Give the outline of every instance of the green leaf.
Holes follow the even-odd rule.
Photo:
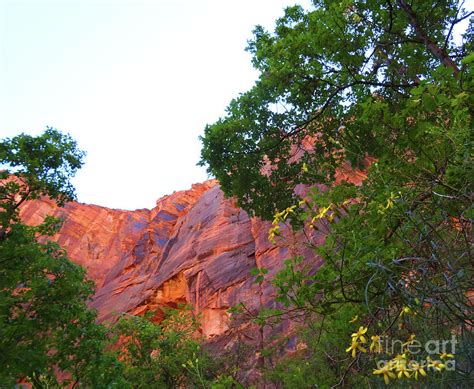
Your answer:
[[[468,64],[474,62],[474,52],[471,53],[467,55],[461,60],[462,64]]]

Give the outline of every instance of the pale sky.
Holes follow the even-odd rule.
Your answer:
[[[71,134],[87,153],[86,164],[74,180],[79,201],[123,209],[152,208],[159,197],[177,190],[188,189],[192,183],[204,181],[207,176],[204,168],[197,167],[201,145],[198,139],[207,123],[212,123],[222,116],[230,100],[251,87],[257,76],[251,65],[249,54],[244,51],[253,28],[258,23],[272,30],[275,19],[283,14],[284,7],[298,3],[308,8],[311,0],[0,0],[0,138],[11,137],[22,132],[39,135],[48,125]]]
[[[205,169],[197,166],[201,146],[198,139],[207,123],[212,123],[222,116],[230,100],[251,87],[257,76],[244,49],[255,25],[259,23],[272,30],[276,18],[282,15],[284,7],[298,3],[307,6],[310,1],[284,0],[9,0],[0,0],[0,138],[11,137],[20,133],[40,134],[48,125],[70,134],[87,153],[86,163],[74,180],[79,201],[123,209],[152,208],[159,197],[177,190],[188,189],[192,183],[207,180]]]

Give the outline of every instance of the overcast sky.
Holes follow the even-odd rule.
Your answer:
[[[231,99],[251,87],[257,76],[251,66],[249,54],[243,51],[256,23],[272,28],[277,17],[282,15],[283,8],[296,2],[307,5],[309,1],[281,0],[0,0],[0,138],[13,136],[21,132],[39,134],[48,126],[70,133],[87,153],[86,164],[74,180],[79,201],[122,209],[151,208],[160,196],[184,189],[207,178],[205,169],[195,166],[199,159],[200,145],[198,138],[206,125],[218,119]]]

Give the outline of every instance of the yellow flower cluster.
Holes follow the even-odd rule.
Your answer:
[[[350,347],[346,349],[346,352],[350,352],[354,359],[358,351],[365,353],[367,350],[362,346],[367,342],[364,335],[367,331],[367,327],[365,327],[365,328],[361,326],[357,332],[352,334],[351,336],[352,338]]]
[[[269,231],[268,238],[274,245],[275,241],[275,237],[279,235],[280,233],[280,224],[281,222],[285,222],[288,217],[290,214],[294,214],[297,207],[300,206],[304,205],[307,201],[303,200],[296,205],[291,206],[280,212],[276,212],[274,216],[274,218],[272,222],[272,226]]]
[[[394,200],[398,199],[400,197],[396,196],[392,191],[389,198],[387,198],[387,201],[385,206],[383,205],[379,205],[378,209],[378,213],[383,214],[389,209],[393,207],[394,205]]]
[[[357,332],[351,334],[351,345],[346,350],[346,352],[350,352],[353,358],[357,357],[356,356],[358,351],[365,353],[368,351],[363,347],[367,342],[365,335],[369,327],[360,326]],[[382,350],[381,337],[377,335],[373,335],[375,336],[371,336],[371,342],[369,346],[369,351],[376,353],[380,353]],[[356,315],[350,322],[354,323],[357,319]]]
[[[346,200],[340,204],[332,203],[325,207],[323,206],[319,208],[317,213],[311,220],[309,224],[309,228],[315,228],[315,222],[320,219],[326,218],[326,220],[333,224],[335,217],[339,215],[340,208],[345,208],[345,206],[351,202],[348,200]]]
[[[315,220],[321,219],[327,216],[327,217],[330,223],[331,222],[334,220],[335,214],[334,212],[333,212],[328,215],[327,215],[333,206],[333,204],[328,205],[330,206],[325,207],[321,207],[320,206],[319,211],[311,220],[310,227],[314,228],[314,226],[313,224],[317,221]]]
[[[379,368],[373,370],[373,374],[382,376],[387,386],[390,382],[390,379],[401,379],[403,378],[410,379],[414,377],[417,381],[419,377],[427,375],[427,369],[431,369],[439,372],[446,368],[444,361],[454,358],[454,354],[444,353],[439,354],[439,360],[434,360],[429,357],[421,361],[417,361],[410,358],[410,346],[416,342],[416,334],[411,334],[406,342],[402,343],[402,354],[398,354],[394,357],[384,363],[380,364]],[[351,334],[351,344],[345,351],[351,354],[354,359],[358,352],[367,353],[367,349],[364,346],[368,343],[367,336],[368,327],[360,326],[358,330]],[[374,335],[370,337],[371,341],[369,347],[369,352],[375,354],[383,352],[382,341],[382,335]],[[358,316],[354,316],[349,322],[354,323],[358,320]],[[401,311],[406,314],[411,312]]]
[[[371,341],[370,348],[369,348],[371,352],[377,353],[381,353],[382,351],[381,336],[379,335],[373,335],[375,336],[371,336]]]
[[[291,206],[282,211],[275,213],[272,223],[272,226],[269,230],[268,238],[271,243],[275,244],[275,237],[280,234],[280,223],[285,222],[290,214],[294,214],[296,209],[306,204],[311,210],[312,206],[307,202],[308,201],[303,199],[296,205]],[[322,206],[317,209],[316,213],[310,220],[308,224],[310,228],[314,229],[316,226],[315,224],[317,220],[325,218],[331,223],[333,223],[335,218],[339,213],[339,208],[343,208],[351,202],[348,199],[340,204],[336,204],[332,203],[327,206]],[[304,171],[305,164],[303,164],[303,169]]]
[[[424,370],[431,368],[435,371],[441,371],[446,368],[446,364],[439,360],[434,360],[429,357],[422,361],[410,360],[409,356],[406,352],[398,355],[383,365],[378,369],[373,369],[373,374],[383,376],[385,382],[388,386],[390,379],[397,379],[405,378],[409,379],[414,377],[417,381],[419,376],[426,376],[428,371]],[[440,354],[440,359],[454,358],[454,354]]]
[[[274,218],[272,222],[272,226],[269,231],[269,235],[268,237],[270,241],[274,244],[275,242],[275,236],[279,235],[280,233],[280,228],[279,224],[285,221],[290,214],[293,213],[296,208],[296,204],[280,212],[275,213]]]

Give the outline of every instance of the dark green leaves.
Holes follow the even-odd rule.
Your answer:
[[[65,135],[52,128],[48,128],[43,134],[37,137],[24,134],[19,135],[11,139],[5,139],[0,142],[0,165],[7,168],[7,172],[20,178],[28,188],[29,196],[45,194],[61,203],[74,199],[74,189],[69,181],[82,165],[85,153],[77,148],[77,144],[69,135]]]
[[[440,47],[449,42],[443,56],[460,49],[445,35],[446,27],[456,18],[458,3],[447,1],[431,6],[431,2],[417,2],[409,9],[416,14],[416,23],[400,2],[317,1],[309,12],[298,6],[286,8],[284,16],[277,20],[274,33],[257,26],[247,48],[252,55],[252,63],[261,74],[254,87],[231,102],[224,118],[206,127],[200,164],[208,166],[208,171],[219,180],[226,195],[236,196],[241,206],[249,212],[269,219],[275,211],[287,208],[295,202],[294,189],[299,183],[318,182],[332,184],[338,163],[333,155],[344,148],[346,157],[355,165],[360,163],[367,154],[383,159],[383,151],[374,137],[379,136],[375,128],[366,125],[367,114],[387,118],[422,80],[440,76],[438,64],[447,62],[433,54],[433,47]],[[426,110],[433,111],[439,102],[425,95],[422,102]],[[301,172],[302,162],[312,167],[307,173]],[[370,99],[373,105],[368,111],[364,106]],[[449,67],[446,77],[453,77],[453,69]]]
[[[0,386],[12,387],[19,379],[31,380],[35,385],[56,384],[56,368],[70,373],[73,379],[101,358],[105,332],[102,327],[95,324],[95,313],[89,310],[86,303],[93,293],[94,287],[90,281],[86,281],[84,269],[69,261],[63,249],[47,238],[59,230],[61,221],[48,215],[41,224],[34,227],[22,224],[18,218],[19,208],[24,201],[43,195],[48,195],[59,203],[73,198],[74,192],[69,180],[81,166],[84,153],[77,149],[75,141],[53,129],[47,129],[43,135],[36,137],[23,134],[0,142],[0,163],[5,169],[0,178],[0,362]]]
[[[225,117],[205,129],[201,162],[220,182],[227,196],[236,196],[241,206],[251,213],[267,218],[299,203],[294,193],[299,183],[316,188],[306,196],[300,220],[307,234],[311,229],[328,232],[325,242],[314,250],[324,262],[315,272],[318,257],[288,261],[271,281],[277,290],[277,299],[285,308],[277,317],[290,313],[305,313],[305,326],[313,330],[315,321],[322,320],[317,339],[339,339],[349,325],[340,318],[350,311],[364,316],[365,324],[404,338],[417,331],[434,339],[444,339],[451,331],[461,335],[464,350],[472,349],[472,338],[466,326],[469,321],[466,314],[473,276],[472,257],[473,127],[473,33],[472,22],[461,43],[452,39],[452,29],[469,15],[458,1],[389,1],[317,0],[309,10],[291,6],[277,22],[273,33],[257,27],[247,49],[252,55],[252,63],[259,72],[259,78],[252,90],[233,100]],[[335,342],[329,341],[323,355],[317,345],[305,364],[290,372],[303,371],[309,360],[317,360],[316,371],[328,366],[332,381],[317,380],[321,386],[368,386],[371,374],[360,357],[355,363],[346,363],[346,354],[331,347]],[[399,319],[402,308],[418,306],[417,316]],[[269,323],[272,313],[262,308],[259,324]],[[350,179],[365,177],[355,185],[340,183],[341,174]],[[461,380],[473,369],[464,362],[457,379]],[[360,380],[347,378],[360,370]],[[257,283],[263,281],[263,274],[256,270]],[[425,301],[423,308],[416,301]]]

